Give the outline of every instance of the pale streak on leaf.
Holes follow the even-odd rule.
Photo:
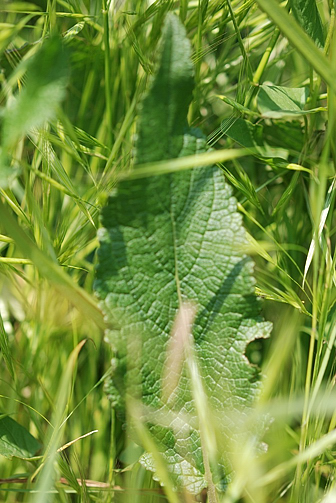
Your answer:
[[[162,397],[164,402],[168,402],[171,399],[180,379],[183,365],[190,339],[192,326],[196,315],[196,306],[190,303],[183,303],[180,308],[176,316],[176,317],[168,344],[167,353],[165,364],[163,371],[162,384]]]

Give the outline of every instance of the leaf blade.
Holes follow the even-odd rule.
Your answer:
[[[264,117],[273,118],[281,118],[294,115],[302,115],[312,111],[305,111],[304,107],[307,101],[308,95],[308,88],[291,88],[280,86],[262,84],[259,89],[257,100],[259,110]]]
[[[317,6],[315,0],[291,0],[290,3],[293,14],[296,20],[300,25],[319,47],[324,47],[324,37],[322,23]]]
[[[182,147],[183,132],[187,125],[187,113],[193,87],[193,69],[191,61],[191,50],[189,42],[185,35],[184,25],[174,22],[166,22],[163,31],[163,41],[161,46],[159,67],[151,86],[151,93],[147,94],[143,102],[142,111],[139,121],[137,151],[137,164],[148,163],[153,161],[169,159],[177,157]]]
[[[23,459],[33,457],[41,447],[40,443],[29,433],[29,431],[9,416],[2,416],[0,419],[0,454],[5,457],[9,458],[16,457]]]
[[[68,72],[67,63],[67,54],[63,48],[61,41],[55,37],[47,40],[31,60],[28,66],[26,78],[27,82],[25,87],[14,100],[10,102],[5,112],[4,116],[2,132],[2,146],[4,153],[11,149],[19,139],[33,129],[41,126],[46,122],[54,117],[56,109],[59,104],[64,98]]]

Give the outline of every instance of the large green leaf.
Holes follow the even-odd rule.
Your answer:
[[[323,47],[324,45],[324,37],[322,23],[317,6],[315,0],[290,0],[290,5],[292,9],[293,14],[297,21],[306,32],[314,41],[318,46]]]
[[[0,416],[0,455],[10,458],[12,457],[25,458],[32,458],[41,447],[40,443],[22,426],[10,417],[8,416]]]
[[[189,42],[184,36],[183,27],[174,21],[166,25],[166,35],[163,39],[161,50],[161,59],[156,78],[152,82],[151,91],[143,101],[142,110],[139,121],[137,151],[137,159],[139,163],[146,163],[159,160],[170,159],[177,157],[182,149],[184,132],[187,126],[187,115],[191,94],[194,86],[193,79],[193,69],[190,56],[191,52]]]
[[[206,486],[204,461],[197,423],[195,400],[189,375],[185,365],[177,375],[170,375],[177,383],[167,401],[162,391],[163,376],[166,368],[169,343],[178,311],[185,302],[192,302],[198,307],[192,330],[196,356],[210,408],[221,418],[236,412],[238,418],[250,407],[258,387],[257,370],[249,364],[244,354],[247,344],[256,338],[267,336],[271,327],[259,317],[260,305],[254,293],[253,261],[241,252],[245,241],[245,233],[236,203],[220,169],[213,167],[204,167],[120,183],[102,213],[102,227],[99,232],[100,248],[95,288],[110,328],[106,335],[115,352],[114,375],[107,390],[115,407],[122,412],[125,407],[125,397],[130,393],[142,399],[147,411],[153,411],[151,422],[147,417],[147,425],[164,457],[177,485],[184,485],[195,494]],[[138,128],[137,163],[152,162],[173,156],[182,156],[202,153],[206,148],[206,142],[198,132],[185,130],[187,110],[192,96],[192,70],[190,62],[190,48],[183,28],[176,17],[169,16],[165,25],[158,69],[144,102]],[[152,459],[145,455],[141,461],[147,468],[155,470]]]

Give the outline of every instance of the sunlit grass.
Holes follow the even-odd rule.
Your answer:
[[[119,179],[136,176],[131,172],[138,106],[152,72],[163,20],[168,11],[175,11],[185,24],[194,52],[196,90],[189,114],[191,124],[200,127],[216,151],[204,154],[211,161],[220,163],[238,201],[252,243],[248,251],[256,261],[257,293],[264,298],[264,318],[275,322],[271,341],[255,342],[246,350],[251,362],[262,366],[264,377],[259,400],[247,421],[238,420],[241,442],[229,445],[209,413],[219,450],[227,450],[233,477],[226,494],[217,495],[218,502],[334,502],[335,428],[335,282],[335,104],[335,13],[331,1],[317,2],[325,29],[325,49],[318,49],[279,3],[272,1],[139,1],[112,2],[93,0],[10,2],[1,5],[0,63],[2,139],[0,183],[0,266],[1,312],[0,337],[1,358],[0,414],[8,413],[44,444],[39,457],[30,461],[0,457],[0,501],[46,501],[45,491],[54,495],[54,501],[158,502],[193,501],[191,495],[176,495],[167,481],[165,490],[138,464],[139,450],[115,416],[104,393],[102,377],[110,370],[111,350],[103,339],[104,322],[92,290],[100,208]],[[27,67],[42,46],[46,47],[51,35],[62,37],[69,60],[64,95],[36,107],[28,95],[29,125],[20,117],[7,127],[14,115],[4,111],[29,87]],[[256,102],[257,85],[266,82],[289,87],[309,87],[309,108],[324,106],[328,111],[281,121],[260,118]],[[287,159],[267,158],[242,147],[226,134],[228,122],[240,117],[262,125],[269,147],[287,150]],[[253,439],[257,421],[269,422],[263,439],[269,448],[263,452]],[[161,456],[142,423],[136,425],[144,446]],[[191,169],[190,158],[164,162],[166,170]],[[159,164],[139,168],[138,175],[149,176],[161,169]],[[99,431],[58,452],[62,446],[94,430]],[[133,418],[137,409],[133,403],[128,414]],[[294,171],[288,165],[302,167]],[[40,66],[34,76],[39,79]]]

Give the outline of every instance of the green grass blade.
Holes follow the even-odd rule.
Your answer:
[[[259,6],[273,21],[283,34],[287,37],[289,41],[312,66],[315,70],[336,93],[336,72],[330,65],[330,63],[327,58],[291,15],[274,0],[256,0],[256,2]]]
[[[62,271],[59,265],[53,261],[40,250],[16,221],[1,201],[0,203],[0,210],[2,217],[2,222],[8,233],[14,240],[17,245],[21,250],[34,264],[42,276],[49,280],[58,289],[60,293],[68,298],[69,302],[76,306],[81,312],[92,319],[102,329],[105,325],[102,314],[93,298],[84,290],[74,283],[69,275]]]

